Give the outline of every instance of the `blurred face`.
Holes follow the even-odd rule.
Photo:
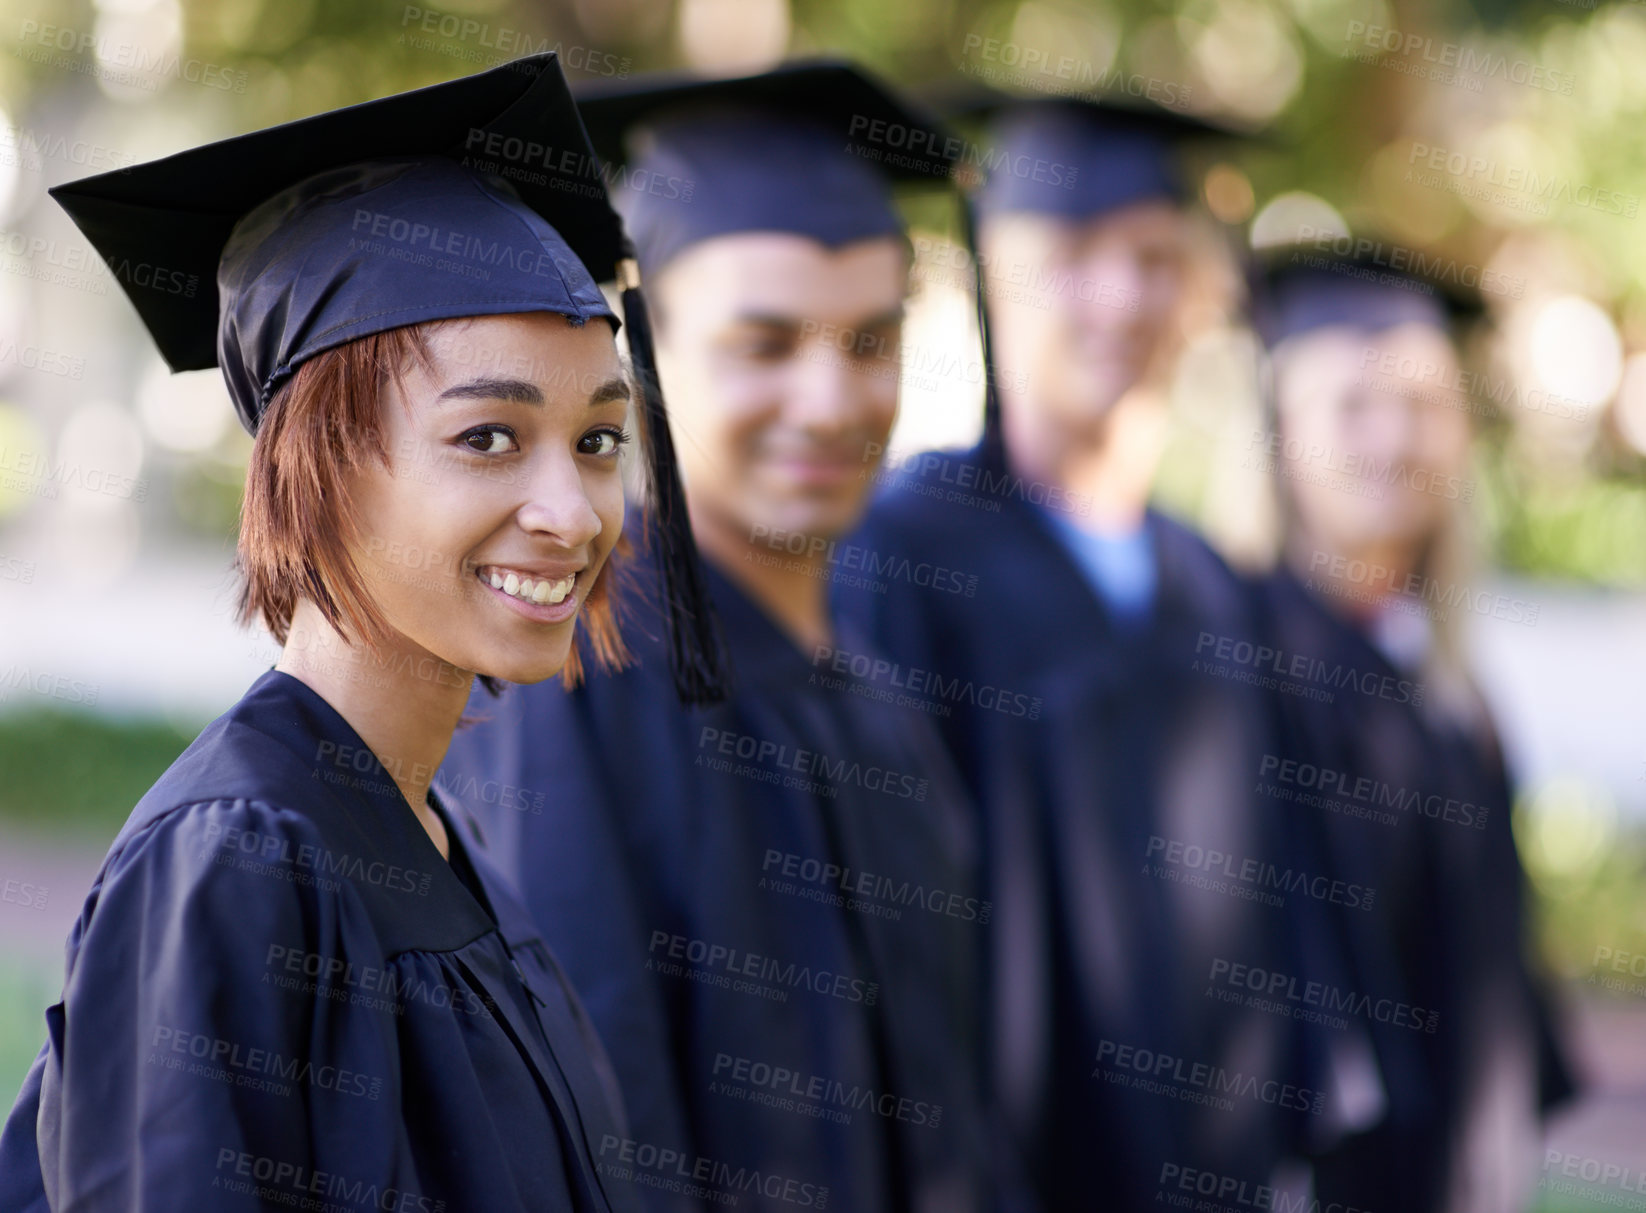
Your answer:
[[[621,533],[624,507],[618,456],[631,396],[609,325],[595,321],[576,328],[558,314],[521,314],[441,324],[431,332],[432,363],[408,368],[399,387],[390,382],[381,400],[381,426],[390,466],[370,465],[353,484],[360,539],[352,553],[373,598],[391,624],[411,645],[459,669],[529,684],[558,673],[571,649],[575,619]]]
[[[1188,222],[1176,206],[1165,200],[1142,202],[1080,222],[1036,214],[1010,214],[989,218],[979,235],[991,279],[990,318],[997,357],[1003,372],[1026,379],[1026,403],[1076,425],[1102,418],[1119,398],[1150,375],[1172,348],[1188,269]]]
[[[908,269],[904,245],[891,237],[861,241],[832,250],[801,236],[776,233],[741,233],[699,242],[668,264],[657,279],[659,362],[694,520],[747,542],[757,526],[822,537],[843,536],[859,521],[872,485],[871,472],[889,436],[897,405],[900,331]]]
[[[1415,323],[1372,334],[1348,328],[1325,328],[1290,338],[1275,351],[1275,369],[1284,480],[1306,530],[1335,553],[1351,553],[1378,546],[1403,548],[1422,542],[1443,523],[1449,503],[1460,498],[1467,471],[1469,424],[1464,395],[1440,385],[1456,381],[1458,359],[1447,335],[1430,326]],[[1422,379],[1379,370],[1403,366],[1425,368]]]

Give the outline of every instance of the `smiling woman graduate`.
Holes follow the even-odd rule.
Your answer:
[[[587,144],[552,53],[447,84],[292,123],[53,191],[109,264],[166,264],[193,288],[171,293],[119,276],[173,369],[221,366],[241,419],[255,435],[240,537],[243,617],[260,619],[285,646],[278,664],[199,737],[140,802],[108,854],[68,943],[64,996],[47,1012],[48,1038],[0,1138],[0,1209],[113,1211],[293,1207],[500,1211],[631,1208],[633,1189],[609,1183],[594,1161],[600,1144],[625,1132],[611,1068],[557,965],[466,830],[428,790],[476,675],[533,683],[577,664],[574,628],[602,664],[622,660],[609,587],[620,553],[624,503],[618,459],[632,398],[596,275],[616,268],[624,237],[587,153],[576,176],[537,173],[517,190],[507,182],[510,147]],[[714,698],[719,674],[704,612],[693,610],[694,550],[678,511],[653,527],[671,614],[676,689],[686,698]],[[672,458],[645,337],[630,333],[650,447],[654,502],[677,501]],[[639,288],[630,286],[624,308],[636,320]],[[470,148],[505,159],[466,161]]]

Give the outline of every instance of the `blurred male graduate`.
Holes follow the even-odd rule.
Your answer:
[[[830,613],[829,580],[852,575],[842,540],[858,523],[897,407],[898,346],[911,254],[890,190],[893,178],[944,182],[949,164],[925,120],[849,66],[807,63],[733,81],[643,80],[580,103],[597,149],[610,158],[656,311],[660,377],[671,402],[690,512],[735,674],[729,702],[697,713],[656,702],[669,665],[663,646],[638,643],[635,667],[576,688],[520,687],[470,706],[487,720],[456,740],[443,772],[444,787],[473,805],[610,1047],[633,1125],[631,1138],[601,1150],[659,1208],[703,1207],[730,1193],[758,1208],[967,1211],[1005,1199],[980,1094],[973,961],[989,911],[973,887],[963,795],[927,713],[891,705],[859,672],[872,648]],[[883,172],[880,146],[861,138],[872,125],[911,133],[930,151]],[[487,797],[505,784],[524,795]]]
[[[978,448],[915,458],[877,500],[858,542],[890,559],[916,556],[976,578],[975,597],[894,583],[884,596],[841,590],[842,604],[897,661],[961,687],[953,713],[940,721],[979,807],[985,894],[996,907],[987,967],[992,1082],[1048,1209],[1134,1208],[1174,1196],[1198,1174],[1254,1190],[1285,1179],[1284,1160],[1355,1114],[1322,1089],[1316,1050],[1289,1011],[1251,998],[1247,975],[1293,972],[1322,888],[1290,841],[1285,808],[1255,797],[1255,774],[1275,745],[1270,702],[1254,684],[1208,672],[1208,653],[1254,635],[1253,592],[1202,540],[1147,505],[1163,432],[1162,382],[1199,301],[1218,296],[1216,274],[1179,165],[1182,141],[1213,133],[1178,115],[1065,100],[995,103],[988,178],[977,195],[983,295],[996,375]]]

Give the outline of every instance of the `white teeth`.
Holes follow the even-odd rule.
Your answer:
[[[487,575],[491,586],[521,600],[537,604],[557,604],[565,600],[575,587],[576,574],[552,582],[546,578],[523,577],[513,572],[501,574],[494,570]]]

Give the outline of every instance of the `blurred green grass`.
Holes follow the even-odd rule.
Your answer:
[[[143,794],[196,735],[159,718],[117,719],[85,713],[41,711],[0,715],[0,826],[73,844],[81,843],[101,855]],[[8,951],[0,943],[0,1106],[8,1110],[45,1036],[44,1009],[58,998],[62,979],[61,962]]]
[[[196,732],[157,718],[117,719],[82,713],[44,711],[0,716],[0,826],[85,846],[101,855],[144,793],[191,741]],[[61,963],[8,951],[0,944],[0,1108],[8,1110],[45,1036],[44,1009],[57,999],[62,980]]]
[[[0,1107],[9,1110],[28,1070],[45,1039],[44,1009],[56,1001],[61,984],[61,975],[56,965],[0,952]]]
[[[62,711],[0,714],[0,770],[7,774],[0,782],[0,822],[60,835],[82,835],[106,847],[139,800],[198,733],[157,718],[122,719]]]

